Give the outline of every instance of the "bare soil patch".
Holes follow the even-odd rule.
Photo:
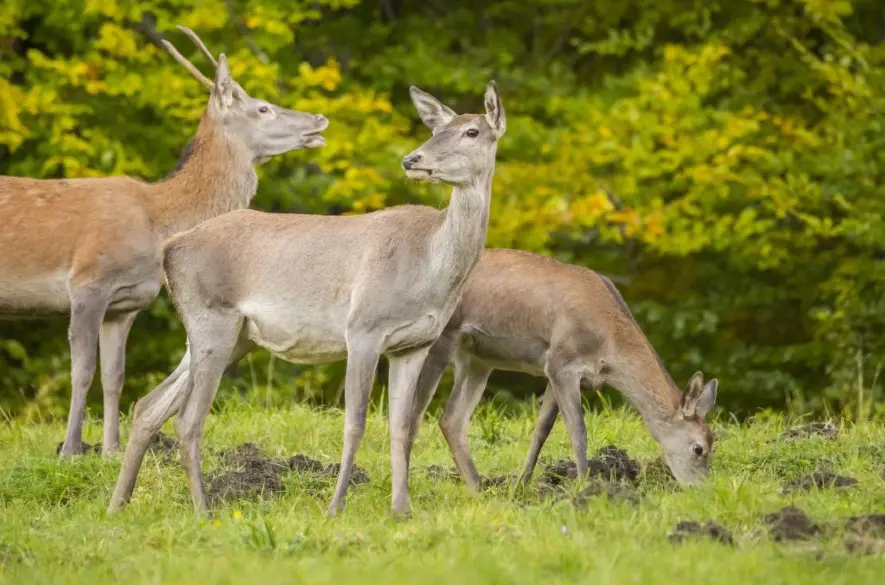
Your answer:
[[[212,502],[251,499],[264,495],[278,495],[284,491],[282,480],[284,475],[293,472],[313,475],[334,480],[338,474],[341,464],[333,463],[324,465],[319,461],[304,454],[299,454],[286,458],[266,458],[257,446],[251,443],[246,443],[220,453],[222,467],[227,469],[209,478],[208,489],[209,496]],[[355,464],[351,476],[351,485],[366,483],[369,479],[365,471]]]
[[[721,543],[729,545],[733,545],[734,541],[732,533],[725,527],[713,521],[709,521],[703,524],[693,521],[680,521],[673,530],[669,533],[668,538],[672,543],[680,543],[690,539],[708,538]]]
[[[830,439],[835,439],[839,433],[838,427],[830,421],[825,421],[821,422],[813,422],[803,426],[790,429],[784,432],[779,436],[778,440],[788,440],[806,438],[814,436],[821,436]]]
[[[854,554],[867,555],[885,555],[885,514],[872,514],[865,516],[855,516],[848,519],[847,530],[844,540],[844,544],[847,551]]]
[[[856,485],[859,481],[852,477],[838,475],[829,471],[818,471],[808,475],[788,481],[783,484],[783,493],[786,494],[793,492],[800,491],[821,490],[833,488],[844,488]]]
[[[616,482],[600,480],[597,479],[592,481],[588,486],[580,491],[572,500],[572,504],[577,508],[582,509],[587,507],[590,499],[594,497],[605,496],[612,502],[630,504],[634,506],[640,504],[641,496],[631,484],[627,482]]]
[[[425,468],[425,474],[430,478],[435,480],[460,481],[460,475],[454,467],[446,468],[440,465],[432,464]]]
[[[823,531],[822,527],[816,523],[802,510],[796,506],[790,505],[778,511],[765,516],[765,521],[768,525],[770,533],[775,541],[784,541],[807,540],[821,535]]]
[[[102,443],[97,443],[93,445],[82,441],[79,451],[74,454],[80,455],[93,454],[101,454],[102,448]],[[57,446],[55,451],[56,455],[60,455],[64,442],[59,442]]]
[[[641,499],[635,488],[639,480],[640,464],[631,458],[626,451],[613,445],[608,445],[598,450],[595,456],[588,460],[588,485],[572,498],[572,504],[578,508],[585,508],[593,497],[606,496],[610,501],[637,505]],[[577,479],[577,465],[571,459],[561,459],[551,464],[546,464],[538,488],[538,494],[543,498],[563,494],[564,481]]]
[[[608,445],[598,450],[596,456],[588,460],[588,478],[612,481],[627,481],[634,484],[638,482],[640,470],[640,464],[631,458],[626,451],[613,445]],[[556,462],[545,466],[541,481],[551,486],[559,486],[566,480],[577,479],[577,467],[574,461],[567,459],[561,459]]]

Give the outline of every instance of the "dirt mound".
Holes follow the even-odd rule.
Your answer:
[[[848,519],[847,526],[847,532],[844,538],[844,544],[847,551],[854,554],[867,555],[885,555],[885,514],[872,514],[865,516],[855,516]]]
[[[663,457],[656,457],[643,466],[643,482],[655,484],[662,486],[676,486],[677,482],[670,469]]]
[[[214,501],[254,498],[263,495],[280,494],[283,490],[282,477],[290,472],[307,473],[334,480],[338,474],[341,464],[331,463],[326,465],[304,454],[297,454],[288,458],[268,458],[262,455],[261,450],[254,443],[245,443],[229,450],[222,451],[219,455],[223,467],[231,468],[210,478],[208,488],[209,498]],[[351,485],[366,483],[369,479],[365,471],[355,464],[351,474]]]
[[[843,488],[855,485],[859,482],[856,479],[851,477],[838,475],[829,471],[818,471],[811,474],[792,480],[788,481],[783,484],[783,493],[786,494],[797,491],[808,491],[813,489],[822,490],[830,488]]]
[[[81,455],[93,453],[97,454],[101,454],[102,450],[102,443],[97,443],[94,445],[88,443],[82,442],[81,445],[80,450],[76,452],[77,455]],[[57,443],[56,451],[56,455],[60,455],[64,442]]]
[[[239,471],[227,471],[210,479],[208,487],[209,498],[214,502],[228,500],[250,499],[263,495],[278,494],[283,491],[280,473],[277,468],[257,466]]]
[[[599,480],[595,480],[590,485],[579,492],[572,500],[573,505],[577,508],[581,509],[586,508],[590,499],[594,497],[606,496],[610,502],[627,503],[635,506],[639,504],[640,500],[640,496],[632,485],[626,482],[614,482]]]
[[[680,521],[672,531],[668,535],[668,539],[674,543],[680,543],[692,538],[701,538],[706,537],[724,544],[733,545],[734,541],[732,534],[727,528],[713,521],[709,521],[703,525],[693,521]]]
[[[158,432],[151,440],[148,446],[149,451],[156,454],[171,454],[176,452],[178,448],[178,442],[162,432]]]
[[[769,526],[770,533],[775,541],[798,540],[806,540],[819,535],[823,532],[822,527],[815,523],[799,508],[791,505],[783,508],[777,512],[766,515],[764,520]]]
[[[302,454],[296,454],[288,459],[287,463],[290,470],[303,473],[315,473],[319,474],[324,472],[324,467],[321,462],[306,455]]]
[[[267,458],[262,455],[260,450],[254,443],[245,443],[232,449],[221,452],[220,456],[223,466],[234,468],[211,478],[208,487],[208,495],[212,501],[245,499],[268,494],[277,494],[283,491],[281,478],[284,472],[289,471],[288,463],[284,460]]]
[[[831,439],[835,439],[838,435],[838,429],[835,424],[829,421],[817,422],[810,423],[801,427],[797,427],[786,431],[779,436],[779,440],[787,440],[801,438],[807,438],[813,436],[822,436]]]
[[[501,487],[507,485],[510,481],[512,477],[505,475],[497,475],[495,476],[481,477],[481,484],[483,489],[493,488],[497,487]]]
[[[156,454],[166,454],[170,455],[178,450],[178,442],[162,432],[158,432],[151,440],[147,450]],[[102,450],[102,443],[100,442],[93,445],[88,443],[83,442],[80,449],[77,454],[83,455],[92,453],[101,454]],[[63,442],[57,444],[56,451],[56,455],[60,454],[63,444]]]
[[[595,478],[612,481],[628,481],[634,484],[638,481],[640,466],[638,462],[630,458],[626,451],[615,446],[609,445],[598,450],[595,457],[588,460],[588,478]],[[561,459],[555,463],[544,466],[544,473],[541,482],[554,487],[560,485],[567,479],[577,479],[577,467],[574,461],[567,459]]]
[[[865,516],[855,516],[848,519],[847,526],[847,532],[844,539],[844,544],[847,551],[854,554],[869,555],[885,555],[885,514],[873,514]]]
[[[456,481],[460,479],[460,475],[454,467],[446,468],[440,465],[432,464],[425,468],[425,472],[428,477],[435,480],[441,480]]]
[[[356,485],[370,482],[366,472],[354,463],[351,473],[350,485]],[[341,465],[338,463],[331,463],[326,466],[323,471],[323,475],[332,479],[336,479],[338,475]]]
[[[866,534],[872,536],[885,537],[885,514],[872,514],[865,516],[855,516],[848,518],[847,527],[849,531],[859,534]]]

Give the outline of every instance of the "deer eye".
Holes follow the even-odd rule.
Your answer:
[[[477,137],[479,133],[477,129],[473,128],[469,128],[465,133],[466,136],[473,138]]]
[[[269,107],[267,106],[262,106],[257,110],[261,113],[264,114],[269,112]]]
[[[704,453],[704,449],[702,445],[698,444],[694,444],[693,447],[693,451],[695,455],[701,457]]]

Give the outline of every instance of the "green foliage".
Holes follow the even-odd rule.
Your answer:
[[[408,101],[408,84],[422,86],[461,111],[478,111],[485,81],[497,78],[508,115],[508,134],[501,142],[488,245],[526,248],[597,269],[616,278],[635,314],[679,383],[697,369],[722,379],[721,404],[739,413],[767,406],[812,410],[836,409],[866,417],[875,408],[885,342],[885,192],[885,47],[879,0],[745,0],[740,2],[656,0],[499,0],[476,2],[215,0],[207,1],[10,0],[0,10],[0,173],[45,177],[129,174],[155,180],[165,175],[193,131],[206,98],[204,90],[153,41],[164,34],[197,63],[204,62],[173,24],[192,26],[214,51],[227,52],[234,75],[249,92],[290,106],[324,113],[332,120],[325,149],[280,157],[263,166],[256,207],[282,212],[358,213],[410,201],[442,206],[446,196],[441,188],[405,184],[398,160],[427,135]],[[3,323],[0,330],[0,400],[33,416],[62,414],[68,385],[64,322],[43,325]],[[126,396],[131,400],[161,379],[183,352],[183,334],[169,302],[162,300],[137,322],[130,346]],[[342,375],[341,366],[302,369],[277,364],[277,381],[292,378],[289,396],[334,401]],[[239,368],[236,387],[266,383],[264,356]],[[543,383],[506,376],[511,394],[518,396]]]

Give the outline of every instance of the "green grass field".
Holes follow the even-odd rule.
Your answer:
[[[334,480],[318,474],[292,472],[282,476],[282,494],[250,497],[218,505],[211,519],[195,517],[177,455],[148,454],[131,506],[110,518],[104,513],[120,462],[89,455],[59,463],[54,447],[63,436],[63,425],[0,425],[0,583],[40,584],[341,583],[387,582],[444,583],[741,583],[861,584],[885,582],[885,555],[849,553],[845,545],[845,521],[851,516],[885,512],[885,429],[880,425],[842,425],[837,439],[819,436],[777,440],[788,425],[779,420],[758,420],[742,425],[713,425],[718,438],[710,479],[700,487],[681,491],[647,465],[661,453],[638,418],[629,411],[587,413],[591,452],[610,443],[623,448],[644,466],[637,490],[644,496],[638,506],[597,496],[577,510],[569,497],[541,497],[537,491],[544,471],[540,466],[528,490],[494,487],[471,497],[461,482],[430,476],[428,465],[452,466],[439,428],[428,418],[421,431],[412,461],[413,518],[403,523],[390,518],[387,428],[383,413],[373,411],[357,462],[368,474],[370,482],[352,487],[344,515],[330,520],[325,515]],[[208,419],[204,445],[204,471],[211,475],[226,461],[217,452],[252,441],[269,457],[305,453],[325,463],[338,461],[341,445],[342,413],[301,408],[266,410],[240,404],[228,407]],[[471,439],[478,467],[486,475],[513,473],[520,468],[535,419],[532,413],[507,419],[484,407],[472,422]],[[823,532],[802,541],[775,542],[764,517],[790,504],[803,508]],[[673,544],[667,535],[680,520],[717,521],[734,534],[733,547],[704,537]],[[822,468],[858,479],[857,485],[783,495],[782,483]],[[571,454],[561,420],[542,454],[548,462]],[[100,420],[88,424],[86,441],[100,437]],[[863,541],[880,550],[885,535]],[[564,489],[574,493],[580,486],[568,481]]]

